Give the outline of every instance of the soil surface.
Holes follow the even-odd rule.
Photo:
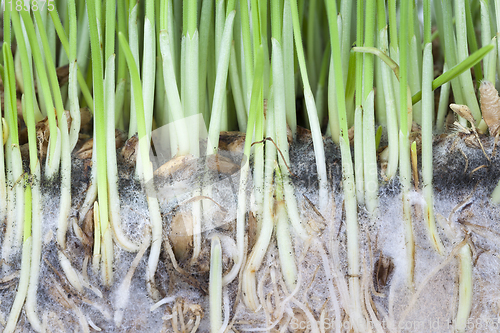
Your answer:
[[[236,215],[242,135],[237,133],[223,133],[219,158],[211,161],[209,157],[190,160],[166,176],[158,173],[155,182],[164,225],[162,250],[155,278],[160,297],[154,300],[148,294],[145,280],[149,249],[141,257],[114,245],[113,286],[103,287],[99,273],[92,270],[93,222],[92,211],[82,207],[90,185],[91,163],[90,155],[84,158],[75,150],[72,169],[72,205],[65,254],[85,284],[84,292],[79,292],[70,285],[61,268],[56,237],[60,190],[60,179],[42,182],[43,204],[43,243],[40,282],[37,294],[38,316],[47,330],[53,332],[178,332],[209,332],[209,280],[211,235],[217,234],[222,241],[223,273],[228,272],[233,265],[236,234]],[[425,203],[421,193],[422,183],[414,180],[411,195],[413,227],[416,245],[414,285],[409,286],[405,279],[408,264],[406,260],[400,186],[398,180],[385,181],[380,176],[379,207],[376,217],[370,217],[361,206],[358,215],[361,274],[360,282],[364,314],[374,329],[379,323],[385,332],[399,326],[406,332],[452,332],[457,308],[459,266],[455,249],[466,238],[473,252],[473,301],[471,322],[477,332],[491,332],[500,315],[500,208],[492,204],[489,198],[500,177],[500,158],[492,138],[481,137],[487,157],[483,151],[460,134],[437,136],[434,141],[434,205],[438,230],[446,251],[440,256],[430,245],[422,214]],[[263,264],[257,272],[256,288],[261,306],[255,313],[242,303],[240,279],[236,279],[223,290],[223,318],[232,332],[253,331],[265,328],[278,332],[306,332],[305,327],[324,328],[327,333],[341,327],[343,331],[350,331],[350,301],[348,285],[353,278],[347,275],[347,244],[343,198],[340,151],[330,140],[324,140],[330,189],[330,203],[326,212],[318,212],[318,184],[312,142],[306,131],[290,146],[291,172],[301,218],[311,235],[305,242],[289,227],[298,273],[295,290],[290,290],[285,284],[281,270],[277,241],[273,233]],[[129,141],[118,148],[120,208],[121,220],[125,235],[133,242],[141,246],[149,230],[149,213],[143,184],[137,181],[133,154],[128,151]],[[181,248],[183,243],[172,232],[179,220],[189,221],[193,204],[199,201],[211,209],[203,222],[201,252],[197,261],[191,263],[192,247]],[[20,252],[10,263],[2,263],[0,279],[0,328],[5,324],[19,283]],[[248,200],[247,246],[249,254],[258,236],[258,224],[253,209],[250,182]],[[18,332],[32,332],[24,309],[18,323]],[[193,194],[202,184],[212,186],[211,198]],[[127,288],[122,285],[135,257],[138,263]],[[176,264],[168,251],[167,241],[173,246]]]

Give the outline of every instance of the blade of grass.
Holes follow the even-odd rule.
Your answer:
[[[113,280],[112,271],[112,262],[107,261],[112,259],[112,249],[107,246],[112,246],[109,241],[109,237],[108,194],[106,135],[106,121],[104,108],[105,102],[103,78],[102,51],[102,42],[99,36],[98,27],[97,14],[95,0],[89,0],[87,3],[87,9],[89,17],[89,24],[91,45],[94,103],[94,128],[95,130],[94,139],[96,143],[95,148],[96,159],[97,165],[92,166],[97,168],[97,184],[101,227],[100,232],[103,239],[103,267],[102,271],[104,284],[110,286]]]
[[[9,134],[5,146],[6,168],[8,181],[14,184],[7,193],[7,219],[1,255],[4,262],[12,262],[11,254],[16,254],[21,246],[22,236],[22,223],[19,222],[24,220],[24,206],[23,183],[18,181],[22,177],[23,169],[21,155],[19,145],[17,107],[16,90],[14,67],[14,61],[10,47],[5,42],[2,47],[2,51],[4,60],[4,78],[3,82],[4,88],[4,114],[9,130]],[[7,265],[3,265],[3,273],[7,272]]]
[[[455,8],[455,18],[456,22],[455,26],[456,30],[457,46],[457,63],[464,61],[469,55],[469,48],[467,40],[467,23],[465,11],[466,9],[465,0],[454,0]],[[475,126],[479,125],[482,118],[476,93],[472,79],[471,73],[470,71],[466,71],[459,76],[462,89],[463,96],[467,106],[469,107],[476,122]],[[477,76],[480,73],[476,73]]]
[[[434,69],[434,65],[432,55],[432,44],[428,43],[424,49],[422,80],[422,88],[423,92],[422,105],[422,154],[422,171],[423,193],[426,203],[424,210],[424,220],[427,227],[429,240],[434,249],[440,254],[444,254],[444,248],[436,228],[434,213],[434,199],[432,183],[433,177],[433,151],[432,147],[433,137],[433,121],[432,121],[434,106],[434,96],[432,92],[432,78]]]
[[[400,151],[400,180],[402,187],[402,202],[403,220],[405,231],[405,244],[408,268],[407,273],[407,285],[413,289],[414,271],[415,246],[412,227],[410,200],[409,196],[411,173],[410,158],[409,131],[411,127],[411,104],[407,104],[408,68],[408,60],[407,56],[408,44],[408,28],[405,21],[408,15],[408,9],[409,3],[402,0],[401,7],[399,46],[400,84],[399,92],[400,112],[400,129],[399,133]]]
[[[356,57],[355,82],[355,102],[354,125],[354,161],[355,165],[354,170],[357,199],[358,205],[364,205],[365,201],[364,192],[364,168],[363,164],[364,160],[363,137],[363,114],[361,106],[364,100],[363,87],[363,55],[357,52]],[[363,45],[363,30],[364,17],[363,13],[364,7],[363,5],[359,5],[356,10],[357,14],[356,27],[356,45]]]
[[[252,91],[249,118],[247,124],[245,144],[243,154],[238,193],[237,224],[237,234],[238,260],[233,266],[230,272],[223,277],[223,285],[229,284],[238,274],[243,262],[245,250],[245,218],[246,210],[247,190],[250,155],[253,135],[257,117],[257,113],[263,111],[259,108],[262,98],[263,75],[264,65],[264,59],[263,48],[261,47],[257,55]]]
[[[380,67],[381,73],[381,78],[384,85],[383,90],[385,101],[385,106],[388,142],[389,148],[389,154],[385,176],[388,180],[393,178],[396,174],[398,167],[399,150],[398,133],[398,124],[397,105],[395,97],[390,65],[389,66],[385,60],[385,63],[381,63]],[[385,24],[386,20],[386,11],[384,1],[378,1],[378,13],[379,39],[378,37],[380,51],[385,56],[387,53],[389,48],[388,33],[388,28]],[[399,74],[399,67],[391,58],[391,60],[394,65],[393,70],[396,68]]]
[[[45,170],[45,175],[47,179],[51,179],[58,172],[60,160],[59,146],[56,153],[56,143],[58,139],[57,130],[56,114],[54,111],[54,106],[51,95],[49,82],[44,61],[42,58],[42,53],[39,46],[34,26],[30,16],[26,11],[20,11],[23,18],[24,27],[33,51],[33,57],[38,76],[37,76],[41,84],[39,90],[44,95],[45,108],[48,112],[49,130],[51,134],[49,140],[48,159]]]
[[[433,90],[452,80],[456,78],[461,74],[473,67],[475,64],[480,62],[494,47],[494,46],[490,44],[483,47],[471,55],[455,66],[445,72],[432,81],[432,87]],[[421,91],[412,96],[412,105],[421,100]]]
[[[70,0],[68,3],[68,8],[70,24],[69,33],[71,42],[68,56],[69,60],[69,71],[68,92],[69,106],[71,118],[71,127],[69,136],[70,144],[70,150],[73,150],[78,141],[80,129],[81,120],[78,95],[77,70],[78,66],[76,58],[77,54],[77,30],[76,7],[75,0]]]
[[[272,236],[274,227],[274,200],[273,196],[274,190],[274,168],[277,155],[277,150],[274,144],[265,143],[265,176],[263,198],[263,213],[261,218],[260,231],[256,242],[251,252],[248,257],[247,263],[242,275],[242,282],[243,300],[246,306],[255,312],[260,305],[256,286],[256,273],[262,264],[264,258]],[[275,109],[273,103],[269,103],[267,112],[266,123],[266,135],[270,137],[275,137]]]
[[[360,331],[364,331],[365,323],[361,308],[360,282],[359,279],[360,270],[359,263],[359,249],[357,213],[357,207],[353,168],[349,143],[345,97],[345,88],[343,84],[343,77],[342,62],[340,54],[335,51],[340,49],[340,43],[337,22],[337,10],[335,1],[325,1],[327,12],[334,71],[330,71],[330,75],[335,75],[335,82],[338,112],[338,119],[340,130],[340,135],[339,139],[341,152],[342,163],[343,185],[346,208],[346,222],[347,244],[348,266],[350,299],[352,300],[351,306],[349,306],[350,316],[353,320],[354,327]]]
[[[293,139],[296,137],[297,118],[296,111],[295,79],[294,58],[294,39],[293,20],[290,6],[285,6],[283,16],[282,42],[283,54],[283,61],[285,81],[285,92],[286,114],[286,121],[291,130]]]
[[[285,0],[285,8],[287,7],[287,3],[290,2],[291,8],[291,12],[293,23],[294,35],[297,54],[302,79],[304,86],[304,95],[309,122],[310,124],[317,169],[319,186],[319,207],[321,212],[325,212],[328,201],[328,183],[326,169],[323,140],[315,102],[309,81],[304,52],[299,21],[298,9],[296,0]]]
[[[451,83],[447,82],[441,86],[441,90],[440,92],[438,110],[436,120],[436,130],[439,132],[443,132],[445,124],[445,119],[449,109],[449,98],[451,87]],[[446,72],[447,70],[447,64],[445,63],[443,67],[443,71]]]
[[[61,23],[56,10],[52,10],[54,11],[50,11],[50,14],[60,41],[66,53],[69,55],[70,50],[69,42]],[[78,85],[81,90],[87,104],[90,109],[93,110],[93,101],[92,96],[85,80],[79,66],[78,65],[77,72]],[[38,26],[43,26],[42,19],[38,11],[33,12]],[[82,50],[81,46],[79,49]],[[42,31],[42,29],[39,30]]]
[[[153,189],[150,185],[153,178],[153,174],[152,165],[149,159],[149,152],[150,142],[147,135],[145,120],[144,107],[141,83],[137,66],[129,46],[123,34],[118,34],[120,45],[123,49],[131,76],[133,88],[135,92],[135,96],[134,101],[137,113],[137,124],[139,143],[138,163],[142,163],[142,172],[141,177],[146,187],[146,192],[152,230],[151,249],[146,272],[146,279],[148,292],[153,299],[159,299],[160,295],[156,287],[154,278],[157,266],[161,248],[162,236],[162,221],[158,201]]]
[[[225,94],[230,53],[230,49],[232,37],[232,25],[233,27],[235,13],[231,11],[226,20],[224,26],[224,31],[222,35],[220,49],[220,55],[218,61],[215,87],[212,108],[212,112],[208,135],[207,154],[212,154],[217,152],[220,130],[222,122],[223,108],[223,102]]]
[[[471,9],[471,5],[468,0],[464,2],[465,8],[467,35],[468,42],[470,46],[470,52],[473,53],[479,49],[476,36],[474,23],[473,21]],[[475,77],[478,82],[481,82],[483,79],[483,73],[481,65],[479,63],[474,66]]]

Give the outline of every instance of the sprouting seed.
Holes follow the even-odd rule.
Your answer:
[[[475,122],[474,118],[472,115],[470,110],[466,105],[450,104],[450,108],[456,113],[460,116],[468,121],[474,126]]]
[[[488,126],[491,136],[496,136],[500,129],[500,98],[496,89],[492,83],[488,81],[483,81],[480,86],[479,90],[480,94],[480,99],[482,115],[484,120]]]

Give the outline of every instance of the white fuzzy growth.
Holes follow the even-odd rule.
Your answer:
[[[129,300],[130,288],[132,278],[135,271],[145,252],[150,244],[150,238],[149,233],[140,248],[136,256],[132,262],[128,271],[124,279],[115,292],[115,300],[114,305],[115,309],[114,320],[116,326],[120,327],[123,317],[124,311],[126,307]],[[154,305],[157,307],[167,302],[157,305],[161,301]],[[151,311],[154,310],[152,306]]]

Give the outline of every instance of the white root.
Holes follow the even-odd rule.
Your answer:
[[[230,301],[228,293],[228,288],[226,287],[224,288],[223,289],[223,295],[224,315],[224,319],[220,328],[219,333],[224,333],[226,330],[228,326],[230,317]]]
[[[214,236],[211,243],[210,275],[209,291],[210,311],[210,322],[211,332],[214,333],[219,332],[222,326],[222,255],[220,241],[218,237]]]
[[[335,315],[335,322],[336,332],[340,333],[341,329],[341,315],[340,308],[334,286],[333,282],[334,276],[340,291],[342,284],[344,287],[344,293],[347,301],[348,299],[347,285],[342,277],[340,279],[338,274],[332,275],[332,271],[329,263],[330,261],[323,247],[318,240],[314,243],[321,256],[325,273],[326,278],[327,278],[330,295],[330,300],[333,306],[334,311]],[[346,309],[349,304],[344,302]],[[334,261],[334,267],[336,266],[335,259]]]
[[[266,326],[270,321],[272,311],[272,307],[270,307],[264,294],[264,285],[267,279],[268,273],[269,275],[270,268],[271,267],[267,266],[262,276],[261,276],[257,285],[257,293],[260,303],[260,305],[257,311],[263,308],[266,319],[265,324],[266,322]]]
[[[460,251],[463,247],[467,245],[466,242],[466,238],[456,246],[455,246],[451,252],[445,260],[431,271],[421,283],[412,297],[407,307],[401,316],[398,325],[404,322],[407,316],[417,301],[419,296],[431,279],[442,269],[449,264],[449,263]],[[389,310],[392,311],[391,306],[389,306]]]
[[[360,273],[359,264],[359,228],[357,218],[357,206],[355,190],[355,186],[349,144],[342,137],[339,139],[342,159],[342,173],[344,176],[343,184],[345,199],[347,245],[349,284],[349,297],[342,300],[348,302],[343,304],[349,304],[352,306],[345,308],[350,308],[350,317],[355,331],[363,332],[366,325],[365,319],[362,313],[361,306],[362,300],[360,292],[360,284],[359,277]],[[343,288],[339,288],[342,297]]]
[[[101,227],[99,207],[99,202],[95,200],[93,209],[94,233],[93,257],[92,267],[95,274],[99,273],[98,272],[101,258],[101,242],[102,238],[100,233]]]
[[[165,304],[167,304],[175,301],[176,300],[175,297],[171,296],[170,297],[166,297],[157,302],[153,305],[151,306],[150,311],[152,312],[154,311],[161,306]]]
[[[196,315],[196,318],[194,326],[190,333],[194,333],[197,332],[198,329],[200,325],[201,321],[201,317],[200,315]]]
[[[295,261],[295,255],[290,236],[288,225],[288,219],[286,212],[285,202],[282,200],[278,200],[276,207],[276,214],[275,218],[276,222],[276,233],[281,269],[289,291],[292,291],[295,287],[297,276],[297,267]]]
[[[292,302],[296,305],[304,312],[306,316],[309,321],[310,327],[312,333],[320,333],[319,328],[317,324],[317,322],[312,313],[310,312],[308,307],[294,298],[292,298]]]
[[[301,286],[301,275],[299,270],[299,273],[296,288],[282,301],[277,309],[276,314],[276,320],[266,327],[260,328],[250,327],[252,328],[239,328],[239,332],[240,331],[263,332],[271,330],[281,321],[286,311],[290,310],[289,304],[294,297],[298,292]],[[286,288],[283,288],[284,292],[287,293]]]
[[[383,328],[372,307],[372,302],[370,294],[370,291],[368,277],[372,275],[368,274],[368,268],[365,261],[364,262],[363,260],[365,273],[363,277],[363,284],[364,288],[363,289],[365,305],[369,315],[370,321],[370,322],[374,324],[377,333],[384,333],[384,332]]]
[[[23,243],[20,279],[16,295],[8,317],[6,325],[3,332],[6,333],[11,333],[15,331],[17,323],[21,310],[26,298],[30,277],[30,270],[31,254],[32,238],[30,235]]]
[[[240,178],[238,192],[237,221],[236,231],[237,233],[236,240],[237,238],[237,257],[231,269],[223,278],[223,285],[226,285],[232,282],[238,274],[242,265],[246,248],[245,245],[245,220],[247,193],[247,188],[249,168],[249,157],[243,157],[242,164],[240,171]]]
[[[91,328],[99,332],[103,330],[95,324],[91,319],[92,318],[86,317],[86,319]]]
[[[273,177],[274,163],[276,156],[276,147],[272,144],[266,144],[265,149],[265,189],[263,194],[264,202],[261,230],[256,243],[248,259],[242,278],[243,301],[247,307],[254,311],[259,307],[258,298],[256,291],[256,286],[255,275],[261,265],[269,244],[272,234],[274,226],[273,213],[274,204],[273,193]],[[274,133],[274,127],[273,108],[268,108],[267,131],[268,134]]]
[[[202,209],[202,205],[201,201],[196,201],[192,203],[192,218],[193,228],[192,232],[193,242],[193,252],[191,260],[192,265],[196,263],[198,259],[201,252],[201,245],[202,241],[201,232],[202,216],[203,218]],[[193,197],[200,196],[201,194],[201,189],[196,189],[193,193]]]
[[[60,207],[58,219],[57,241],[61,249],[58,254],[61,266],[71,285],[80,292],[83,290],[81,283],[76,272],[72,266],[70,261],[61,250],[66,250],[66,235],[68,227],[68,218],[71,207],[71,155],[69,143],[69,139],[67,129],[67,125],[66,113],[62,111],[62,116],[59,123],[58,137],[61,137],[62,142],[61,155],[61,188]]]
[[[115,295],[115,308],[114,321],[116,326],[120,328],[123,317],[124,311],[127,305],[129,298],[131,281],[136,269],[140,262],[145,252],[151,243],[150,238],[150,233],[148,232],[137,254],[132,262],[128,271],[123,280],[116,290]]]
[[[68,298],[67,294],[57,281],[52,277],[51,278],[51,283],[54,288],[55,288],[59,295],[70,308],[71,308],[78,319],[82,330],[85,333],[90,333],[89,325],[85,316],[79,307],[75,304],[71,298]]]
[[[143,162],[137,165],[142,165],[142,179],[146,188],[147,201],[149,210],[151,227],[151,246],[150,255],[148,261],[148,266],[146,272],[146,281],[148,292],[154,300],[158,300],[160,296],[155,284],[154,277],[158,263],[161,248],[162,234],[162,219],[159,205],[155,190],[152,186],[153,176],[153,167],[148,155],[149,140],[146,137],[139,140],[139,147],[138,161],[139,163],[139,158]]]
[[[472,306],[472,292],[473,288],[472,277],[472,253],[469,244],[465,244],[460,249],[458,254],[460,259],[459,295],[459,300],[457,314],[455,322],[455,331],[462,333],[466,331],[468,321]]]
[[[274,298],[274,306],[276,309],[280,307],[281,306],[280,295],[278,290],[277,275],[276,269],[273,267],[270,271],[270,275],[273,288]]]

